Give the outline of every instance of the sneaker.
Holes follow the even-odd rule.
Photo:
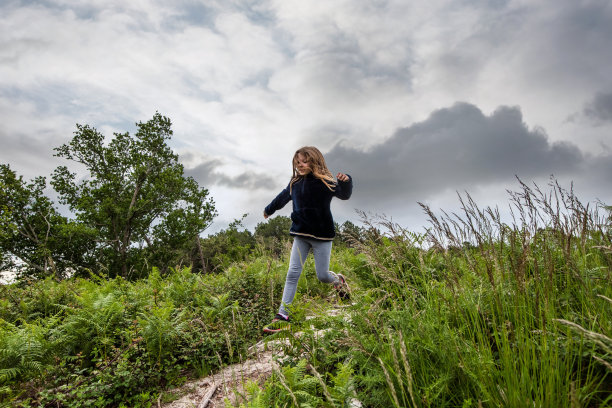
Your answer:
[[[284,317],[277,313],[275,317],[270,324],[264,326],[263,331],[265,333],[276,333],[281,331],[288,330],[290,327],[289,319]]]
[[[345,277],[341,274],[337,274],[338,278],[339,278],[339,282],[334,284],[334,288],[335,288],[341,300],[350,300],[350,289],[346,281]]]

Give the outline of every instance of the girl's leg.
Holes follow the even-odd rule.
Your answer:
[[[333,272],[329,270],[332,242],[330,241],[311,241],[315,262],[315,267],[318,279],[323,282],[332,284],[338,293],[338,296],[343,300],[350,300],[350,290],[344,276]]]
[[[299,279],[307,256],[311,246],[309,242],[305,239],[300,237],[294,237],[287,276],[285,285],[284,287],[282,301],[278,313],[288,318],[289,312],[285,307],[292,303],[295,296]]]
[[[315,266],[317,277],[321,282],[328,283],[338,283],[339,281],[338,275],[329,270],[330,261],[332,245],[332,241],[323,241],[309,240],[312,246],[315,263]]]

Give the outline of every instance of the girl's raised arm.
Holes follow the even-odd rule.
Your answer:
[[[338,182],[335,191],[335,196],[342,200],[346,200],[350,198],[352,194],[353,185],[351,176],[343,173],[338,173],[337,176]]]

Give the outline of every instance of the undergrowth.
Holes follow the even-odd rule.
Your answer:
[[[423,204],[432,224],[425,234],[415,234],[382,217],[363,217],[367,237],[355,237],[355,249],[335,254],[354,287],[352,305],[339,316],[319,319],[321,326],[310,329],[313,333],[325,326],[324,335],[312,336],[308,347],[289,347],[280,371],[262,387],[251,384],[249,401],[241,403],[245,407],[284,406],[356,407],[612,407],[612,227],[608,206],[585,207],[573,193],[552,182],[550,193],[521,183],[521,191],[510,193],[511,222],[503,222],[498,209],[480,209],[470,196],[460,197],[462,213],[437,215]]]
[[[364,229],[333,249],[331,269],[346,275],[353,291],[350,303],[337,303],[329,286],[317,282],[311,256],[300,281],[293,319],[298,336],[289,335],[279,369],[262,385],[248,383],[246,397],[236,403],[238,407],[612,407],[612,226],[608,206],[584,206],[573,194],[553,182],[548,193],[521,183],[520,192],[510,192],[511,220],[505,222],[497,209],[480,209],[469,195],[460,198],[462,212],[437,214],[423,204],[431,225],[425,234],[413,233],[386,219],[363,215]],[[248,347],[262,339],[261,329],[278,309],[287,266],[288,250],[284,247],[278,260],[262,250],[216,274],[195,274],[184,268],[163,275],[154,270],[147,279],[134,282],[98,279],[47,280],[0,287],[0,399],[8,406],[154,406],[161,394],[190,378],[207,375],[230,363],[246,360]]]
[[[48,280],[1,287],[3,301],[0,306],[0,401],[9,406],[148,406],[157,400],[161,391],[184,382],[186,378],[205,375],[224,365],[245,359],[248,347],[261,337],[261,326],[274,312],[282,286],[285,267],[283,261],[258,259],[249,264],[235,264],[223,274],[195,275],[187,269],[174,270],[164,277],[155,268],[148,279],[132,282],[117,278],[110,280],[91,280],[77,279],[58,282]]]

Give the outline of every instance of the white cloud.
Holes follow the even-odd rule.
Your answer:
[[[203,2],[142,0],[132,2],[57,0],[53,1],[11,1],[0,6],[0,137],[5,148],[0,153],[0,160],[29,176],[48,173],[57,163],[47,152],[68,140],[77,122],[90,124],[105,132],[133,130],[135,121],[146,121],[157,111],[173,119],[175,134],[171,144],[181,154],[223,161],[213,172],[227,185],[211,187],[219,207],[238,214],[222,216],[229,220],[249,211],[241,209],[263,205],[276,190],[248,190],[258,176],[270,181],[266,186],[283,185],[290,174],[289,162],[297,146],[314,144],[328,152],[339,142],[358,153],[390,144],[397,129],[411,129],[428,121],[433,112],[465,100],[488,115],[500,106],[518,106],[525,129],[516,128],[525,146],[537,139],[537,127],[543,128],[549,148],[559,141],[568,142],[596,164],[597,172],[607,167],[607,155],[596,156],[603,146],[610,148],[610,121],[602,119],[607,107],[605,98],[612,86],[608,68],[612,63],[612,48],[607,45],[612,34],[612,10],[607,1],[455,1],[407,2],[402,0],[314,2],[291,0],[208,0]],[[432,183],[429,198],[447,197],[451,184]],[[456,132],[478,152],[481,141],[456,128]],[[469,180],[478,181],[478,163],[461,173]],[[414,191],[393,198],[399,202],[416,199]],[[337,211],[344,216],[353,209],[342,204]],[[581,120],[567,121],[568,115],[578,112]],[[501,170],[502,160],[485,168]],[[406,158],[414,158],[412,150],[401,150]],[[382,179],[377,186],[390,188]],[[578,168],[566,167],[569,175]]]

